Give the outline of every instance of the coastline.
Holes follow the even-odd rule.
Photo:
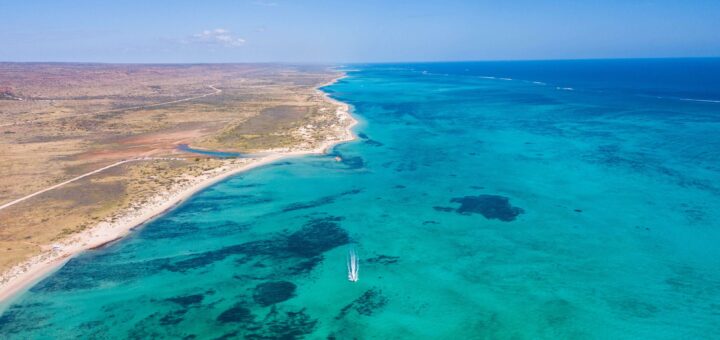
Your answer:
[[[287,158],[316,154],[323,154],[336,145],[358,139],[352,130],[359,122],[353,117],[349,105],[332,98],[320,88],[330,85],[347,76],[343,74],[330,81],[316,86],[315,90],[321,93],[323,98],[337,107],[336,113],[343,129],[334,138],[323,141],[312,149],[272,151],[261,157],[247,158],[248,162],[240,162],[232,161],[206,174],[194,177],[190,180],[191,184],[182,184],[155,196],[142,209],[124,212],[118,219],[110,222],[104,221],[67,239],[52,245],[50,249],[15,266],[0,275],[0,312],[15,298],[46,276],[61,268],[65,263],[83,251],[97,249],[122,239],[138,228],[167,213],[197,193],[213,185],[234,175]]]

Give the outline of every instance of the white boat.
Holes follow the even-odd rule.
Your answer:
[[[357,282],[359,278],[359,259],[355,251],[356,250],[351,249],[348,253],[347,264],[348,276],[348,280],[352,282]]]

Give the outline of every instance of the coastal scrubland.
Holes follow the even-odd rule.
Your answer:
[[[241,161],[216,159],[203,155],[180,152],[176,145],[187,144],[200,148],[247,153],[256,153],[310,149],[336,136],[341,127],[334,103],[316,89],[342,75],[323,66],[299,66],[266,64],[188,65],[143,65],[0,63],[0,206],[67,180],[123,160],[140,158],[144,160],[125,163],[41,194],[0,210],[0,273],[50,248],[55,244],[103,221],[111,221],[134,209],[138,209],[152,197],[198,176]]]

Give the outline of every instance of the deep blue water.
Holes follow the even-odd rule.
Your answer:
[[[695,59],[619,59],[597,60],[527,61],[467,62],[418,64],[414,65],[389,64],[385,67],[407,68],[417,71],[431,73],[435,75],[460,76],[484,76],[530,82],[539,82],[549,86],[599,93],[608,92],[614,95],[633,95],[657,97],[676,100],[720,102],[720,65],[717,58],[697,58]]]
[[[325,89],[334,97],[351,104],[362,123],[357,129],[360,140],[335,147],[332,155],[303,157],[253,170],[210,188],[123,241],[81,255],[23,295],[0,315],[0,333],[5,338],[216,338],[330,338],[649,339],[715,339],[720,331],[720,144],[720,91],[720,59],[688,59],[351,65],[348,77]],[[348,282],[345,263],[350,248],[360,255],[360,281]]]

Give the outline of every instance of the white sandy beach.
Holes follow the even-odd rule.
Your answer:
[[[6,303],[12,298],[30,287],[39,280],[56,270],[74,256],[83,251],[99,247],[128,235],[136,228],[163,214],[203,189],[231,176],[284,158],[324,153],[336,144],[356,139],[352,129],[358,122],[350,113],[349,105],[334,100],[323,93],[324,98],[337,106],[338,121],[342,124],[338,127],[338,134],[335,138],[324,141],[312,149],[288,150],[275,151],[261,157],[246,159],[231,160],[221,167],[214,169],[175,186],[168,191],[158,194],[141,207],[122,212],[119,217],[111,222],[101,222],[95,226],[52,245],[42,253],[12,268],[0,276],[0,303]],[[342,78],[338,78],[333,81],[318,87],[327,86]]]

